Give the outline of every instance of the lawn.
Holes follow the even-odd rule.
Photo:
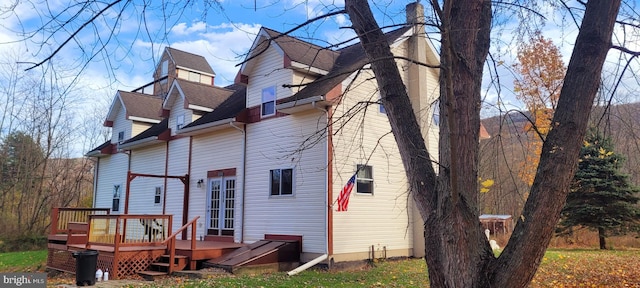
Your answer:
[[[169,277],[152,282],[136,283],[134,287],[290,287],[428,287],[425,262],[419,258],[394,261],[380,261],[368,268],[345,271],[328,271],[311,269],[291,277],[282,272],[256,276],[218,276],[206,279],[190,279],[178,277]],[[640,287],[640,250],[619,251],[605,250],[548,250],[530,287]],[[20,252],[0,254],[0,272],[42,270],[46,259],[46,251],[35,251],[33,252]],[[72,283],[74,278],[68,275],[60,278],[49,279],[49,284],[60,283]]]

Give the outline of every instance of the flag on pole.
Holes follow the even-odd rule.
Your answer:
[[[355,184],[356,176],[357,173],[353,175],[342,189],[338,197],[337,202],[338,205],[337,210],[339,212],[343,211],[347,211],[349,200],[350,194]]]

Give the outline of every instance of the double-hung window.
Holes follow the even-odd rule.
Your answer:
[[[440,124],[440,111],[439,100],[435,100],[432,105],[433,115],[433,122],[435,126],[439,126]]]
[[[112,212],[116,212],[119,211],[120,205],[121,189],[121,185],[119,184],[117,184],[113,186],[113,191],[112,208]]]
[[[178,130],[185,126],[185,115],[183,114],[180,115],[177,115],[176,120],[176,130]]]
[[[357,188],[357,193],[368,194],[373,194],[373,179],[372,166],[366,165],[357,165],[357,174],[356,178]]]
[[[264,88],[262,89],[261,106],[261,116],[264,117],[268,116],[275,115],[276,93],[276,87],[274,86],[269,86],[271,87]]]
[[[154,201],[154,205],[156,205],[156,206],[161,204],[162,194],[162,187],[158,186],[159,187],[155,187]]]
[[[164,76],[168,75],[168,60],[166,60],[162,62],[161,67],[161,75],[159,76]]]
[[[272,196],[293,195],[293,169],[289,168],[290,169],[276,169],[270,170],[270,195]]]

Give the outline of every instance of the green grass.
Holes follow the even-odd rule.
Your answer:
[[[42,271],[46,265],[47,250],[38,250],[36,251],[10,252],[6,253],[0,253],[0,272],[25,272]]]

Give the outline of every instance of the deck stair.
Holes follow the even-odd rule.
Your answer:
[[[151,263],[149,270],[143,271],[137,273],[147,280],[152,280],[156,277],[168,275],[168,269],[170,265],[169,260],[171,255],[162,255],[158,262]],[[189,262],[189,257],[180,255],[175,255],[174,262],[174,267],[173,271],[180,271],[184,270],[187,266]]]
[[[209,267],[220,268],[232,273],[234,273],[241,267],[266,265],[267,264],[290,263],[296,263],[300,261],[300,247],[298,241],[286,240],[261,240],[240,248],[234,251],[220,257],[203,262],[203,267]]]

